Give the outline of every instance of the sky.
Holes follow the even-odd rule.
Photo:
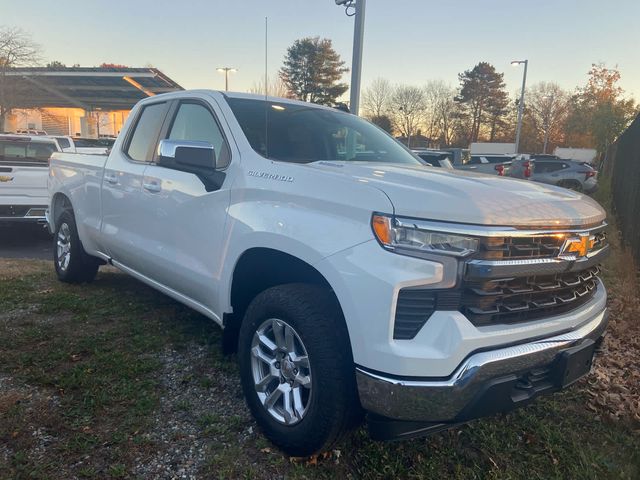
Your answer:
[[[230,75],[230,90],[246,91],[264,76],[265,55],[264,24],[268,16],[268,74],[273,77],[281,66],[287,48],[298,38],[316,36],[330,38],[347,66],[351,65],[353,22],[333,0],[184,0],[180,2],[163,0],[31,0],[27,1],[0,0],[0,25],[20,27],[31,34],[34,40],[42,46],[44,61],[57,60],[69,65],[94,66],[104,62],[138,67],[154,65],[185,88],[224,89],[224,76],[216,71],[216,67],[229,66],[239,69]],[[640,0],[368,0],[366,8],[362,76],[363,89],[376,77],[384,77],[393,83],[423,85],[430,80],[443,80],[453,86],[458,86],[458,73],[471,68],[480,61],[488,61],[502,72],[509,92],[515,95],[522,81],[522,67],[511,67],[510,60],[529,59],[527,85],[542,81],[553,81],[570,90],[585,84],[591,63],[604,62],[610,67],[617,66],[622,75],[621,86],[640,101],[640,56],[638,56]]]

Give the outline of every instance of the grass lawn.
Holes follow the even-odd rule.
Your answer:
[[[624,372],[638,367],[638,343],[628,346],[625,339],[632,330],[625,318],[637,320],[637,298],[633,268],[629,270],[624,251],[618,248],[607,266],[606,279],[612,295],[614,320],[605,347],[609,360],[599,359],[595,372],[572,389],[540,400],[511,414],[485,419],[423,439],[392,443],[370,442],[363,428],[353,433],[329,455],[315,459],[289,459],[277,451],[261,435],[243,403],[234,359],[221,356],[219,330],[212,322],[121,273],[105,268],[91,285],[73,286],[57,283],[50,262],[0,259],[0,478],[175,478],[486,478],[640,478],[640,422],[633,418],[637,389],[624,383]]]

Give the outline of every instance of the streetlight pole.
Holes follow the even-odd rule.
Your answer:
[[[224,72],[225,76],[225,91],[228,91],[228,76],[229,72],[236,72],[237,70],[236,68],[230,67],[221,67],[216,69],[219,72]]]
[[[522,86],[520,99],[518,107],[518,111],[517,126],[515,144],[515,153],[518,153],[521,134],[522,123],[524,108],[524,103],[526,80],[528,64],[528,60],[520,60],[518,61],[512,61],[511,65],[517,66],[524,63],[524,68]]]
[[[347,10],[347,15],[355,17],[354,28],[354,34],[351,75],[350,96],[350,100],[349,109],[352,114],[358,115],[359,110],[360,88],[361,80],[362,58],[364,27],[366,0],[335,0],[336,5],[343,5]],[[355,13],[349,15],[348,10],[353,7],[355,3]]]

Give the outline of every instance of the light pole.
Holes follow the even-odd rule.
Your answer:
[[[362,56],[363,41],[366,0],[335,0],[336,5],[341,5],[345,7],[347,15],[355,17],[354,28],[354,34],[351,75],[350,96],[350,102],[349,109],[354,115],[358,115],[359,109],[360,88],[361,78]],[[349,8],[355,8],[354,13],[349,13]]]
[[[237,70],[236,68],[228,67],[221,67],[216,69],[219,72],[224,72],[225,76],[225,91],[228,91],[228,76],[229,72],[236,72]]]
[[[526,81],[528,62],[528,60],[516,60],[511,62],[511,65],[515,66],[519,66],[520,64],[524,64],[524,70],[523,77],[521,94],[518,109],[517,128],[516,132],[515,147],[515,153],[518,153],[521,133],[522,122],[524,107],[524,101]]]

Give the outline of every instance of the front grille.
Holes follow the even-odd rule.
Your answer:
[[[527,321],[568,312],[587,302],[595,293],[598,283],[597,277],[601,270],[597,265],[581,272],[494,280],[481,282],[464,281],[459,309],[474,325],[505,324]]]
[[[544,234],[521,237],[487,237],[480,240],[480,252],[473,258],[492,260],[505,260],[547,258],[557,257],[560,253],[561,249],[566,237],[564,234]],[[593,250],[597,250],[603,247],[606,243],[606,234],[603,230],[594,234],[594,243]]]
[[[591,233],[593,242],[590,249],[594,256],[581,258],[577,261],[563,260],[561,252],[565,239],[574,233],[550,233],[508,237],[481,237],[479,252],[467,259],[463,275],[455,288],[439,290],[413,287],[400,290],[397,300],[393,339],[413,339],[435,311],[452,310],[461,312],[476,326],[519,323],[568,313],[587,303],[594,295],[599,287],[600,261],[607,251],[606,233],[601,230]],[[499,269],[499,265],[514,265],[514,270],[507,270],[510,275],[503,275],[504,271]]]

